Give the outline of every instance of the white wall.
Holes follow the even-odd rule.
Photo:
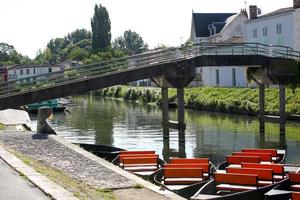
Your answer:
[[[295,38],[294,45],[295,43],[294,48],[295,50],[300,51],[300,8],[299,8],[297,9],[296,9],[293,15],[294,15],[294,21],[293,19],[294,28],[293,33],[295,34],[294,37]]]
[[[293,17],[293,13],[291,12],[289,13],[283,14],[275,16],[252,20],[246,22],[245,25],[245,40],[246,42],[250,42],[261,43],[271,45],[281,45],[288,46],[294,48],[294,40]],[[277,24],[281,24],[281,29],[282,33],[281,34],[277,34],[277,30],[276,28]],[[264,26],[268,28],[268,33],[266,37],[263,36],[263,30]],[[253,30],[257,28],[257,38],[253,38]]]
[[[202,85],[205,86],[215,86],[228,87],[232,87],[234,86],[233,81],[233,76],[232,69],[235,69],[236,77],[236,87],[247,87],[247,82],[245,72],[245,68],[241,67],[237,67],[231,66],[233,67],[203,67],[202,70]],[[218,69],[219,71],[219,85],[217,85],[216,72]]]
[[[234,20],[230,23],[225,25],[227,26],[220,32],[221,38],[219,38],[223,41],[225,41],[235,36],[243,36],[244,34],[244,22],[247,21],[247,17],[243,14],[241,13],[237,15],[239,16],[235,16]]]
[[[49,73],[49,68],[52,68],[52,72],[55,72],[60,71],[60,67],[52,66],[48,66],[50,67],[35,67],[27,68],[11,69],[8,70],[8,74],[10,78],[10,80],[17,79],[28,78],[28,77],[40,75]],[[23,74],[21,76],[21,70],[23,70]],[[27,75],[27,70],[29,70],[29,72]],[[35,72],[34,74],[34,70],[35,68]]]

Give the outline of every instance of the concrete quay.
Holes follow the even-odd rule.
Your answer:
[[[88,152],[58,136],[51,135],[36,134],[32,132],[0,131],[0,157],[20,173],[24,174],[29,180],[32,183],[53,199],[78,199],[73,193],[66,188],[55,183],[44,176],[38,173],[33,169],[14,156],[11,152],[17,152],[29,157],[57,170],[61,171],[70,178],[80,181],[88,185],[98,189],[108,189],[112,191],[116,199],[125,200],[137,200],[141,199],[150,200],[163,200],[172,199],[177,200],[184,199],[179,196],[168,191],[162,190],[158,187],[130,173],[125,171],[118,167]],[[140,190],[137,186],[143,186]]]

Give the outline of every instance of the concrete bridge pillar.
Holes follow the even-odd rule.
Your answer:
[[[177,62],[179,63],[170,63],[166,64],[162,75],[156,77],[152,77],[152,79],[156,84],[162,88],[162,111],[163,123],[162,121],[163,127],[163,134],[164,138],[169,138],[169,128],[173,128],[178,129],[178,134],[179,142],[185,142],[185,129],[186,129],[184,113],[184,89],[195,77],[195,62],[188,61],[184,63]],[[174,122],[169,120],[168,111],[169,102],[168,101],[168,88],[170,87],[177,88],[177,96],[178,118],[178,122]],[[185,149],[184,147],[180,149]]]
[[[169,137],[169,111],[168,94],[168,87],[163,87],[161,88],[162,98],[162,117],[163,133],[163,137],[164,139],[168,139]]]
[[[177,88],[177,93],[178,115],[178,128],[179,138],[179,142],[184,142],[185,140],[185,129],[186,129],[184,109],[184,88]]]
[[[265,124],[264,120],[265,110],[265,85],[263,84],[259,84],[259,127],[260,133],[264,133],[265,131]]]
[[[285,101],[286,97],[285,92],[285,86],[283,85],[279,85],[279,107],[280,121],[279,119],[280,125],[280,134],[283,135],[285,134],[286,116]]]

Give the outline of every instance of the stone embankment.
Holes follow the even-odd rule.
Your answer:
[[[63,139],[58,136],[50,135],[36,134],[31,132],[2,131],[0,134],[0,144],[6,149],[13,152],[17,152],[40,162],[52,168],[59,170],[71,178],[86,184],[100,190],[107,189],[112,191],[116,199],[126,200],[145,199],[149,200],[160,199],[183,199],[174,194],[166,191],[162,191],[156,186],[132,174],[122,170],[122,169],[98,157]]]

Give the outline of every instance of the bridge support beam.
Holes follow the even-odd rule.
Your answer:
[[[259,127],[260,133],[264,133],[265,131],[265,124],[264,120],[265,110],[265,85],[263,84],[259,84]]]
[[[186,126],[185,122],[184,105],[184,88],[177,88],[177,95],[178,113],[178,126],[179,142],[185,142],[185,132]]]
[[[280,134],[283,135],[285,134],[286,116],[285,101],[286,97],[285,92],[285,86],[283,85],[279,85],[279,107],[280,121],[279,119],[280,125]]]
[[[161,88],[162,98],[162,117],[163,133],[163,138],[165,139],[169,139],[169,111],[168,94],[168,87],[163,87]]]

